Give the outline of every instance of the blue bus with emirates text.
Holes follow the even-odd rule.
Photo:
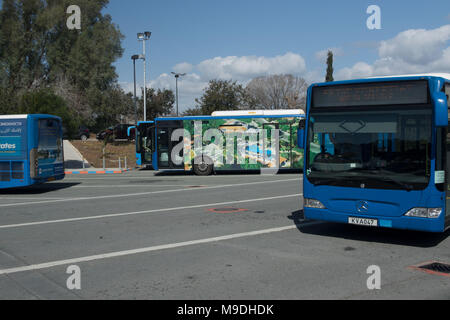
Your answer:
[[[367,226],[416,230],[432,232],[443,232],[450,227],[450,191],[449,187],[450,159],[450,137],[448,116],[450,88],[450,74],[425,74],[365,79],[313,84],[308,88],[307,113],[303,140],[299,140],[300,146],[305,148],[304,179],[304,217],[309,219]]]
[[[62,132],[62,122],[60,118],[55,116],[47,115],[29,114],[31,115],[0,115],[0,189],[23,187],[46,182],[63,179],[65,177]]]

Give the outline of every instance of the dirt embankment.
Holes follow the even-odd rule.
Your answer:
[[[122,168],[124,168],[124,162],[126,156],[128,169],[136,167],[135,146],[135,142],[116,142],[107,144],[105,151],[106,168],[119,168],[119,158],[121,158]],[[87,141],[83,142],[78,140],[70,141],[90,164],[93,168],[103,168],[103,141]]]

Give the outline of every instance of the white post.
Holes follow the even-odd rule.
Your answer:
[[[145,43],[145,39],[144,37],[143,44],[143,52],[144,74],[144,121],[146,121],[146,52]]]

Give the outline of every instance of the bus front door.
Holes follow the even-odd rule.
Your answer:
[[[184,168],[184,163],[172,158],[172,152],[173,148],[183,141],[183,137],[181,137],[176,141],[172,141],[172,135],[174,131],[179,128],[173,127],[157,127],[157,144],[158,166],[159,169],[179,169]],[[183,153],[183,149],[181,147],[179,154],[182,158]]]

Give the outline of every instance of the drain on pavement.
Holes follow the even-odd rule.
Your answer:
[[[212,208],[207,210],[214,213],[234,213],[248,211],[247,209],[236,208],[232,207],[225,207],[221,208]]]

